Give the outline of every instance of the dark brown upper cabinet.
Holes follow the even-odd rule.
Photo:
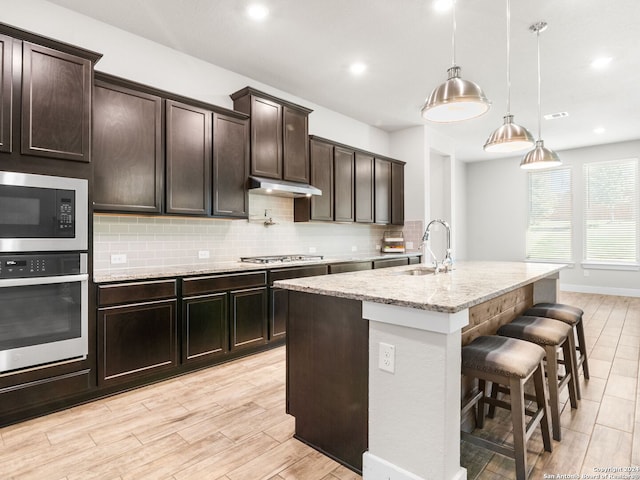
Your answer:
[[[247,87],[231,95],[234,102],[234,110],[250,115],[251,175],[309,183],[308,116],[312,110],[272,96],[249,87]]]
[[[294,202],[294,221],[303,222],[314,220],[402,225],[404,221],[404,162],[383,157],[316,136],[310,136],[310,156],[311,184],[322,190],[322,195],[309,198],[296,198]]]
[[[391,223],[394,225],[404,225],[404,164],[396,162],[392,162],[391,167]]]
[[[312,138],[310,140],[310,156],[311,184],[322,191],[322,196],[315,196],[310,199],[310,220],[317,220],[332,221],[334,218],[334,185],[333,181],[334,173],[334,163],[333,159],[334,145]]]
[[[205,215],[210,213],[211,195],[212,133],[211,121],[213,112],[207,110],[171,100],[166,100],[166,212],[185,215]]]
[[[375,194],[375,223],[382,224],[391,224],[391,162],[383,159],[375,158],[374,174]]]
[[[93,144],[94,168],[94,205],[96,211],[111,212],[165,213],[178,215],[247,218],[248,213],[246,184],[249,170],[249,123],[246,115],[216,106],[183,97],[103,73],[97,73],[95,83]]]
[[[96,211],[107,211],[157,213],[162,211],[163,174],[164,156],[163,144],[162,99],[158,96],[109,82],[96,79],[94,92],[93,135],[94,181],[94,206]]]
[[[92,64],[90,60],[24,41],[23,46],[22,89],[22,110],[21,153],[25,154],[70,160],[90,162],[91,91],[92,79]]]
[[[213,216],[248,218],[248,196],[246,185],[249,172],[249,119],[243,119],[224,114],[214,113],[213,118]]]
[[[0,35],[0,151],[5,152],[11,152],[12,148],[12,130],[11,126],[12,116],[12,100],[13,96],[12,87],[12,39],[5,35]]]
[[[334,220],[341,222],[353,222],[355,218],[354,185],[355,179],[354,151],[340,146],[334,146]]]
[[[355,221],[359,223],[374,223],[374,156],[356,151],[355,158],[355,180],[354,184],[355,190]]]
[[[308,183],[310,179],[309,168],[308,117],[308,111],[284,106],[283,111],[283,179],[289,181]]]

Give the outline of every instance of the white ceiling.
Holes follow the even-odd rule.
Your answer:
[[[259,24],[248,19],[244,12],[249,0],[51,0],[52,2],[262,82],[387,131],[424,124],[418,110],[432,89],[445,80],[451,61],[451,12],[436,13],[430,0],[260,0],[270,9],[270,18]],[[516,122],[527,127],[537,137],[536,37],[527,27],[544,19],[550,26],[541,36],[542,76],[542,114],[566,111],[570,117],[542,122],[542,136],[547,147],[557,150],[640,138],[640,55],[640,2],[636,0],[511,0],[512,34],[512,110]],[[501,124],[506,110],[506,0],[457,0],[457,62],[462,68],[462,77],[480,84],[493,104],[489,113],[480,118],[457,124],[432,126],[456,141],[457,157],[468,162],[495,158],[481,149],[488,135]],[[357,60],[368,63],[368,71],[357,79],[348,73],[348,65]],[[606,70],[594,70],[589,63],[600,55],[614,58]],[[592,131],[599,125],[607,130],[600,135]]]

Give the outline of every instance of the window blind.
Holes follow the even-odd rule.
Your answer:
[[[585,195],[584,234],[585,244],[585,261],[624,263],[637,263],[638,259],[638,158],[590,163],[584,165]]]
[[[526,258],[532,260],[562,261],[567,262],[572,261],[572,183],[570,166],[557,169],[533,171],[528,172],[528,226],[526,234]]]

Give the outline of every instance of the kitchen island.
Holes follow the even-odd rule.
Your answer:
[[[533,303],[557,300],[559,272],[564,266],[552,264],[497,262],[459,262],[450,273],[433,274],[424,264],[275,282],[274,286],[290,290],[287,343],[287,409],[296,419],[296,437],[362,474],[365,480],[465,479],[467,471],[460,466],[460,399],[461,395],[460,358],[462,331],[488,333],[484,327],[493,328],[515,316]]]

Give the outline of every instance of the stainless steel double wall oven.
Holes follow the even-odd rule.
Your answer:
[[[12,371],[65,360],[87,358],[88,348],[88,180],[11,172],[0,172],[0,373]]]

